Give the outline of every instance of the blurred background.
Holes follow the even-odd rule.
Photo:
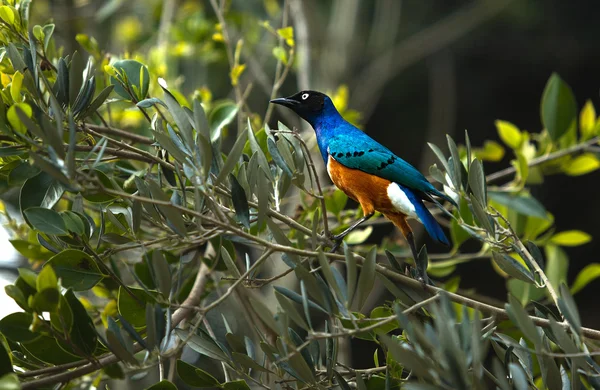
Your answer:
[[[593,17],[600,12],[599,1],[527,0],[296,0],[226,0],[229,33],[234,43],[241,34],[245,39],[240,61],[248,65],[240,81],[243,90],[253,84],[247,103],[254,112],[266,112],[275,72],[274,39],[262,23],[267,20],[274,28],[281,28],[282,18],[294,27],[296,44],[296,63],[278,95],[290,95],[300,89],[308,88],[331,92],[363,129],[425,173],[435,160],[426,142],[433,142],[445,148],[445,134],[451,134],[458,143],[464,143],[464,129],[468,130],[473,146],[480,146],[487,140],[498,140],[494,120],[508,120],[520,128],[533,132],[540,131],[540,100],[544,86],[552,72],[556,72],[572,87],[580,109],[587,99],[599,104],[600,73],[599,28]],[[97,50],[99,62],[108,61],[112,53],[128,53],[132,56],[141,55],[146,63],[186,95],[199,93],[209,100],[234,96],[230,83],[228,62],[215,15],[208,0],[107,0],[34,0],[31,7],[34,23],[47,23],[50,16],[57,25],[56,35],[67,53]],[[597,201],[598,172],[580,177],[551,176],[531,191],[554,216],[558,230],[580,229],[592,235],[592,242],[576,248],[566,248],[570,260],[569,281],[588,263],[598,260],[600,206]],[[481,294],[504,300],[506,295],[505,281],[491,268],[489,258],[458,266],[462,288],[474,288]],[[600,316],[595,298],[600,291],[600,282],[596,281],[576,296],[584,326],[600,328]],[[0,235],[2,266],[9,280],[15,274],[12,246]],[[132,128],[145,125],[135,110],[120,118],[123,127]],[[304,129],[307,125],[276,109],[270,122],[274,126],[277,119]],[[508,152],[500,161],[485,164],[486,174],[508,167],[513,156]],[[378,242],[393,231],[389,224],[377,228],[371,241]],[[0,317],[15,310],[4,306]]]

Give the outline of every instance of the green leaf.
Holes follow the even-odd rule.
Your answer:
[[[29,329],[33,321],[33,317],[31,313],[17,312],[8,315],[1,319],[0,320],[0,331],[5,337],[14,342],[29,342],[39,337],[39,335],[34,333]]]
[[[161,85],[164,92],[164,96],[165,102],[179,130],[179,133],[184,141],[184,147],[189,151],[193,150],[195,142],[194,142],[192,125],[184,109],[173,95],[165,87]]]
[[[82,194],[85,199],[91,202],[98,203],[102,203],[110,201],[116,199],[116,196],[100,191],[93,193],[86,191],[82,193]],[[96,177],[101,183],[105,188],[114,190],[115,189],[113,184],[107,175],[103,172],[97,169],[92,169],[94,170],[85,171],[86,173]]]
[[[62,217],[66,227],[68,231],[76,235],[80,236],[84,235],[85,231],[85,226],[83,221],[76,213],[67,210],[60,213]]]
[[[513,383],[515,390],[528,390],[529,388],[527,377],[520,364],[510,362],[509,365],[509,372],[512,378]]]
[[[484,161],[498,162],[504,157],[505,153],[505,149],[498,143],[494,141],[486,140],[484,144],[483,148],[473,148],[473,151],[476,157]]]
[[[220,387],[218,380],[211,375],[200,369],[182,360],[178,359],[176,365],[177,373],[183,382],[188,385],[194,387]]]
[[[114,91],[126,100],[131,100],[131,96],[125,88],[126,86],[134,96],[135,100],[139,101],[144,99],[148,93],[150,77],[146,66],[135,60],[126,59],[117,61],[113,64],[113,68],[119,73],[115,76],[111,78],[111,83],[115,86]]]
[[[28,179],[23,185],[21,189],[19,199],[21,212],[31,207],[35,207],[52,208],[61,198],[64,192],[64,187],[50,175],[44,172],[40,172],[39,174]]]
[[[173,383],[170,381],[165,379],[151,386],[146,388],[146,390],[177,390],[177,386]]]
[[[553,73],[549,79],[544,90],[541,102],[541,119],[550,136],[553,141],[557,141],[566,133],[576,120],[577,114],[577,108],[575,99],[570,87],[560,78],[558,74]]]
[[[508,207],[511,210],[513,210],[521,214],[535,217],[543,219],[548,219],[547,212],[542,204],[530,195],[513,195],[503,192],[490,191],[488,194],[491,200]]]
[[[344,241],[350,245],[356,245],[364,243],[366,241],[373,231],[373,226],[368,226],[363,229],[356,229],[350,232],[346,237]]]
[[[51,267],[44,267],[40,272],[36,280],[36,288],[39,292],[45,289],[58,289],[58,280],[54,271]]]
[[[162,213],[169,223],[169,227],[176,233],[183,237],[187,233],[187,229],[183,218],[181,212],[171,207],[163,205],[157,205],[157,206],[161,213]],[[148,179],[146,183],[152,195],[155,200],[165,201],[169,202],[170,200],[160,187],[154,180]]]
[[[580,271],[571,287],[571,293],[574,294],[578,292],[588,285],[592,281],[600,277],[600,263],[593,263],[589,264]]]
[[[565,173],[570,176],[577,176],[584,175],[588,173],[592,172],[600,168],[600,161],[596,158],[594,154],[590,153],[585,153],[569,161],[565,164],[563,168]]]
[[[94,260],[87,253],[74,249],[67,249],[53,256],[45,265],[52,267],[61,281],[62,287],[71,288],[75,291],[86,291],[92,288],[103,279],[103,276]]]
[[[198,334],[192,334],[190,335],[188,331],[180,329],[175,329],[175,333],[181,340],[186,341],[187,345],[195,351],[216,360],[223,361],[227,361],[228,359],[224,352],[220,348],[212,338],[201,330],[198,330]]]
[[[249,356],[245,354],[236,352],[232,352],[232,357],[235,362],[243,367],[247,369],[251,369],[256,371],[265,372],[271,372],[259,364]]]
[[[162,251],[158,250],[154,250],[152,253],[152,266],[156,280],[156,283],[161,293],[164,297],[168,299],[170,294],[171,288],[171,271]]]
[[[140,328],[145,326],[146,322],[146,303],[155,303],[156,298],[142,289],[135,288],[131,287],[129,288],[137,298],[139,300],[135,300],[128,292],[124,291],[123,287],[119,287],[118,298],[117,304],[119,313],[132,325]]]
[[[21,386],[17,375],[13,373],[8,373],[0,377],[0,387],[4,390],[20,390]]]
[[[68,352],[58,344],[55,338],[43,335],[34,340],[26,343],[21,344],[25,354],[30,355],[44,362],[49,363],[54,365],[73,362],[82,359],[80,357]]]
[[[563,283],[561,283],[560,288],[560,297],[558,301],[558,305],[562,314],[569,323],[571,327],[576,334],[580,336],[581,334],[581,321],[577,306],[567,286]]]
[[[98,339],[94,324],[83,305],[75,295],[72,290],[69,289],[64,296],[73,314],[73,323],[70,336],[72,342],[76,344],[83,352],[89,355],[93,354],[97,347]]]
[[[242,225],[248,229],[250,229],[250,216],[249,207],[247,199],[246,194],[243,188],[239,183],[233,174],[230,174],[229,177],[231,185],[231,192],[232,200],[237,219]]]
[[[63,334],[70,334],[73,326],[74,316],[69,304],[65,297],[60,294],[57,310],[51,312],[50,315],[51,325],[57,330]]]
[[[322,251],[323,250],[319,250],[318,254],[318,258],[320,266],[321,266],[321,270],[326,280],[329,285],[335,292],[338,299],[342,301],[346,293],[341,291],[341,286],[339,286],[335,277],[328,259]]]
[[[442,164],[446,172],[449,172],[450,170],[447,159],[446,158],[444,154],[438,146],[432,143],[428,143],[428,145],[432,150],[438,159]]]
[[[509,317],[519,328],[528,339],[534,342],[535,346],[540,345],[541,341],[541,338],[536,329],[536,327],[526,311],[517,299],[513,296],[509,294],[509,303],[505,304],[505,308]]]
[[[279,293],[280,293],[295,302],[299,304],[303,304],[304,302],[303,296],[295,292],[280,286],[274,286],[274,290]],[[326,315],[329,314],[324,308],[314,302],[310,300],[306,300],[309,307],[313,309],[317,310]]]
[[[479,200],[482,205],[487,205],[486,181],[482,163],[476,159],[471,162],[468,179],[471,190],[474,196]]]
[[[60,298],[60,294],[56,288],[47,288],[37,292],[33,297],[32,306],[36,311],[41,312],[50,312],[55,311],[59,303]]]
[[[346,263],[346,271],[347,289],[347,293],[348,307],[351,304],[356,290],[357,277],[357,269],[356,260],[353,253],[350,250],[346,243],[342,242]]]
[[[460,189],[462,184],[462,174],[464,167],[461,161],[459,153],[455,142],[450,135],[446,135],[449,151],[450,149],[451,157],[448,162],[450,169],[447,173],[450,175],[453,181],[455,189]]]
[[[10,348],[4,337],[0,335],[0,341],[1,339],[0,348],[0,378],[5,376],[7,374],[14,372],[12,363],[8,348]],[[0,384],[2,383],[0,379]],[[3,388],[5,387],[0,387]]]
[[[534,275],[519,262],[510,256],[504,253],[493,252],[492,257],[494,261],[498,267],[509,275],[517,279],[530,283],[534,284],[535,282]]]
[[[549,244],[545,246],[546,262],[546,266],[545,271],[552,286],[557,290],[558,290],[561,283],[565,283],[569,264],[569,260],[566,254],[562,248],[553,244]]]
[[[108,341],[108,347],[119,359],[127,362],[132,365],[136,366],[138,364],[137,361],[131,352],[127,349],[123,343],[121,334],[119,332],[118,336],[113,330],[106,330],[106,341]]]
[[[251,125],[250,119],[249,117],[247,123],[248,133],[248,137],[250,145],[252,151],[257,157],[259,166],[260,166],[267,177],[272,183],[274,181],[268,162],[264,153],[258,142]]]
[[[290,300],[282,294],[276,290],[275,296],[281,307],[286,314],[299,326],[308,331],[309,327],[307,323],[303,317]]]
[[[355,303],[354,307],[361,309],[370,293],[373,288],[374,283],[377,247],[373,246],[365,257],[359,277],[357,285],[357,289],[355,299]]]
[[[24,216],[32,228],[33,228],[43,233],[53,235],[69,235],[64,221],[58,213],[53,210],[40,207],[31,207],[24,211]]]
[[[16,103],[9,107],[7,114],[7,119],[14,131],[18,133],[23,134],[27,131],[27,128],[21,119],[19,112],[27,118],[31,118],[33,113],[32,109],[30,105],[26,103]]]
[[[206,113],[199,99],[195,98],[193,102],[193,106],[194,126],[198,134],[209,140],[211,139],[210,132],[210,127]]]
[[[227,382],[222,385],[225,390],[250,390],[250,388],[245,380],[237,380],[235,381]]]
[[[246,141],[247,135],[247,131],[246,129],[241,132],[234,145],[230,151],[226,160],[215,182],[215,186],[216,185],[220,184],[233,170],[236,164],[240,161]]]
[[[138,102],[135,106],[142,108],[149,108],[157,104],[164,106],[162,107],[167,107],[167,106],[163,101],[158,98],[152,97],[154,98],[148,98]]]
[[[521,146],[523,141],[523,137],[521,133],[518,128],[514,125],[512,123],[500,120],[496,120],[495,123],[498,133],[502,141],[508,146],[513,149],[519,149]]]
[[[591,138],[595,135],[596,113],[594,106],[591,100],[587,100],[585,104],[580,113],[579,121],[581,137],[583,141]]]
[[[210,127],[211,138],[211,142],[215,142],[217,140],[221,137],[221,131],[223,128],[231,123],[237,114],[238,110],[237,105],[233,102],[229,101],[225,101],[215,106],[211,112],[208,119]]]
[[[583,245],[591,241],[591,236],[583,231],[575,230],[570,230],[557,233],[550,239],[551,243],[562,246],[578,246]]]
[[[0,7],[0,19],[1,19],[10,26],[12,26],[15,20],[15,16],[14,12],[12,8],[6,5]]]
[[[110,85],[105,87],[88,106],[80,111],[77,115],[77,119],[84,119],[88,117],[93,115],[104,103],[114,88],[114,85]]]

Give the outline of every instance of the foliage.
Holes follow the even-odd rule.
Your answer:
[[[600,275],[598,264],[589,264],[570,288],[565,283],[569,261],[562,247],[586,244],[591,238],[584,231],[556,231],[552,216],[527,188],[552,174],[583,175],[600,167],[596,155],[600,122],[590,101],[579,113],[570,88],[558,75],[552,75],[543,93],[540,109],[544,130],[531,134],[508,122],[496,121],[499,137],[514,156],[509,169],[486,175],[482,160],[501,160],[506,149],[494,140],[473,148],[465,132],[465,146],[448,137],[448,157],[438,146],[430,145],[440,161],[429,172],[460,205],[449,215],[439,215],[449,223],[453,246],[448,254],[429,255],[423,249],[418,259],[407,259],[407,249],[387,239],[377,247],[365,243],[373,227],[354,232],[343,245],[343,254],[331,253],[330,231],[345,229],[357,216],[356,210],[347,210],[345,194],[323,187],[304,136],[279,122],[275,130],[244,99],[246,41],[233,41],[228,31],[231,15],[213,1],[212,33],[205,36],[229,61],[228,81],[236,100],[211,101],[207,90],[187,96],[168,85],[162,67],[140,53],[108,61],[93,37],[77,37],[88,53],[63,53],[53,40],[54,24],[31,26],[28,17],[29,0],[15,1],[0,6],[2,101],[0,105],[0,153],[3,190],[19,190],[19,215],[1,209],[14,236],[11,243],[31,263],[5,291],[23,309],[0,320],[0,388],[44,388],[60,383],[72,389],[87,375],[95,385],[108,378],[138,378],[158,365],[165,378],[150,389],[170,389],[179,386],[245,389],[255,385],[292,387],[380,389],[479,388],[598,388],[600,368],[593,357],[600,331],[583,327],[572,296]],[[455,275],[458,264],[484,258],[506,281],[508,300],[504,307],[492,306],[458,292],[459,276],[452,277],[441,287],[426,286],[413,279],[415,267],[429,264],[428,273],[439,278]],[[294,70],[295,43],[293,27],[273,28],[267,21],[259,25],[272,36],[273,58],[278,68],[272,94],[276,96],[288,73]],[[341,339],[363,339],[377,349],[370,369],[356,369],[342,364]],[[394,299],[371,308],[366,305],[376,283],[384,286]],[[347,90],[342,86],[334,96],[351,121],[359,119],[358,113],[346,109]],[[265,276],[270,261],[287,265],[283,273]],[[460,252],[467,240],[479,246],[477,253]],[[274,9],[274,18],[287,10]],[[294,283],[284,282],[290,273]]]

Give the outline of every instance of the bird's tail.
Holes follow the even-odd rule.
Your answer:
[[[439,242],[449,246],[450,244],[440,225],[439,224],[424,204],[422,199],[417,196],[414,192],[403,186],[399,185],[415,208],[415,212],[428,233],[432,238]],[[434,200],[432,200],[436,203],[443,209],[440,203]]]
[[[456,207],[458,207],[456,201],[446,194],[434,188],[434,190],[430,192],[433,194],[448,201]]]
[[[450,244],[443,230],[439,224],[423,203],[419,200],[415,206],[415,210],[417,215],[424,226],[429,235],[434,239],[439,242],[445,245],[449,246]]]

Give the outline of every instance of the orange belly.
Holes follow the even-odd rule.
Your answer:
[[[390,181],[355,169],[348,168],[336,161],[330,156],[328,160],[327,169],[330,177],[334,184],[351,198],[360,203],[365,215],[371,214],[374,210],[386,214],[395,214],[399,212],[393,207],[387,192]]]

